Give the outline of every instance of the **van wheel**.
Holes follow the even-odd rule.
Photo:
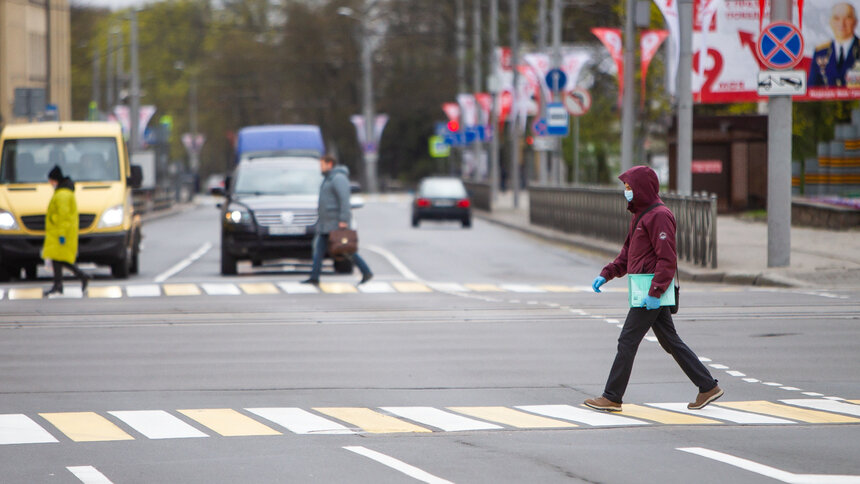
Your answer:
[[[222,244],[221,253],[221,275],[237,275],[237,262],[235,258],[227,252],[226,248]]]
[[[348,259],[337,259],[333,260],[335,272],[339,274],[352,274],[353,270],[353,263]]]
[[[119,279],[127,279],[130,273],[131,259],[131,249],[127,248],[124,253],[122,257],[114,262],[111,266],[111,273],[114,278]]]
[[[131,274],[139,274],[139,264],[140,242],[140,234],[136,232],[133,241],[132,256],[131,254],[130,266],[129,270]]]

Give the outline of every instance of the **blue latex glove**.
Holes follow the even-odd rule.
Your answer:
[[[594,280],[592,284],[592,289],[593,287],[594,292],[600,293],[601,292],[599,288],[604,284],[607,282],[605,278],[601,276],[597,276]]]
[[[62,245],[64,245],[66,240],[64,236],[59,236],[59,243]]]
[[[651,310],[660,309],[660,298],[655,297],[648,295],[644,298],[645,308]]]

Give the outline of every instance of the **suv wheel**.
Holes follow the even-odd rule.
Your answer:
[[[237,263],[236,258],[231,255],[226,249],[222,241],[221,254],[221,275],[237,275]]]
[[[111,265],[111,272],[113,277],[117,279],[126,279],[129,277],[132,257],[130,248],[126,248],[122,256],[113,263]]]

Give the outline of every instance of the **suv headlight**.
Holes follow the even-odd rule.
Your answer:
[[[98,228],[106,228],[118,226],[123,223],[124,215],[124,209],[123,205],[117,205],[104,211],[98,223]]]
[[[225,218],[228,223],[237,224],[250,223],[251,217],[249,211],[243,208],[235,207],[229,207],[225,214]]]
[[[4,210],[0,210],[0,230],[15,230],[19,228],[16,220],[13,214],[9,212]]]

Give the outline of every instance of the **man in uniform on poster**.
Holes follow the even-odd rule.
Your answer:
[[[860,83],[860,73],[853,72],[857,60],[860,56],[860,42],[855,34],[855,29],[857,25],[857,17],[855,7],[846,1],[834,5],[831,10],[830,24],[834,40],[816,47],[809,69],[808,87],[843,87]]]

